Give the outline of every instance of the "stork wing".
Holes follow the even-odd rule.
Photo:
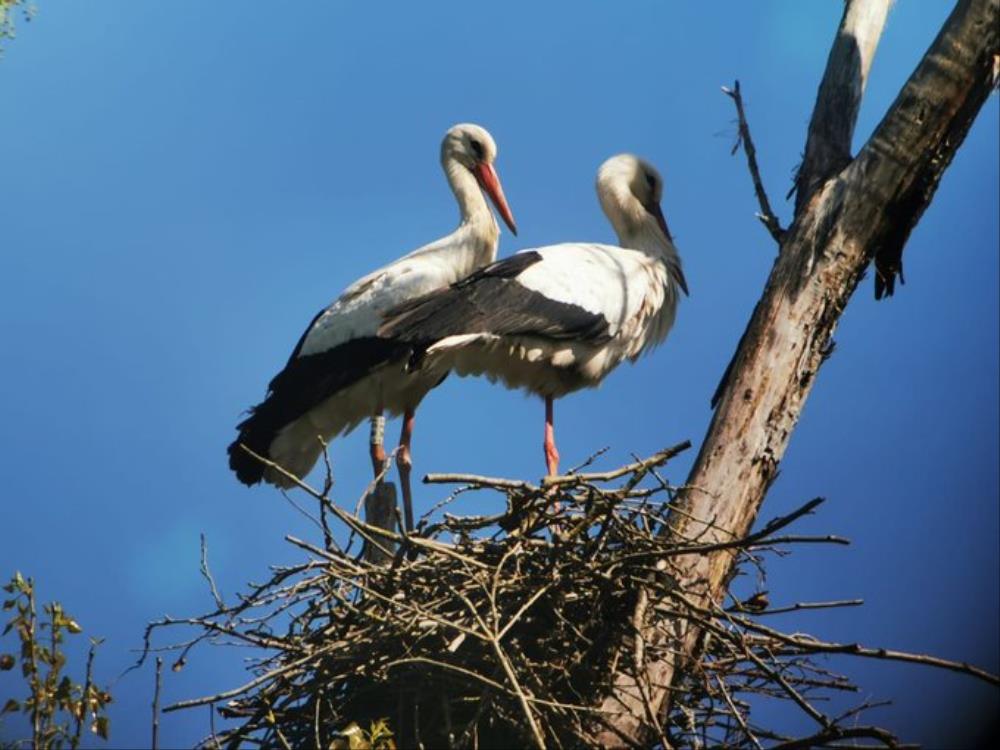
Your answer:
[[[485,267],[451,286],[392,309],[387,313],[378,336],[423,347],[448,336],[486,333],[499,336],[526,335],[554,339],[573,339],[597,342],[607,339],[611,334],[607,318],[600,312],[596,312],[581,300],[565,299],[565,295],[548,295],[543,285],[526,283],[529,269],[544,280],[548,258],[540,251],[525,251]]]

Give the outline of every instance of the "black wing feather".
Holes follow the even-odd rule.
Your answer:
[[[517,282],[517,275],[543,259],[538,252],[531,251],[517,254],[486,267],[443,290],[432,293],[388,311],[379,332],[379,336],[411,344],[419,351],[448,336],[479,333],[491,333],[497,335],[528,335],[554,339],[579,339],[597,342],[609,338],[609,325],[604,316],[589,311],[579,306],[554,300]]]
[[[238,425],[239,436],[228,448],[229,464],[241,482],[251,485],[261,481],[266,467],[239,447],[242,443],[259,456],[269,457],[269,447],[279,431],[342,389],[354,384],[380,366],[408,355],[410,347],[402,343],[373,337],[365,337],[345,342],[325,352],[292,358],[283,370],[272,379],[266,399],[250,410],[250,416]],[[301,350],[301,341],[295,350],[295,355]]]

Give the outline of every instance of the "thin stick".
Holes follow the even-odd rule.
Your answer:
[[[209,720],[211,736],[215,750],[221,750],[221,746],[218,740],[215,724],[215,708],[214,704],[208,704],[209,714]]]
[[[221,692],[214,695],[174,703],[165,707],[162,711],[165,713],[196,706],[214,703],[237,696],[302,666],[319,655],[333,650],[328,646],[317,650],[301,658],[261,675],[239,687]]]
[[[513,490],[520,490],[528,492],[533,492],[537,490],[536,486],[528,482],[520,480],[513,480],[472,474],[450,473],[436,473],[425,475],[422,481],[426,484],[465,484],[490,488]]]
[[[871,726],[860,726],[856,727],[829,727],[809,737],[785,742],[772,746],[771,750],[804,750],[817,747],[828,746],[829,742],[836,740],[865,738],[878,740],[884,747],[898,750],[904,747],[916,747],[911,745],[900,745],[894,735],[883,729]],[[849,747],[858,747],[853,744]]]
[[[494,636],[491,643],[505,673],[520,702],[523,711],[533,735],[536,747],[542,750],[546,747],[545,740],[528,700],[518,681],[512,665],[501,647],[498,640]]]
[[[155,661],[155,685],[152,706],[152,735],[151,744],[152,750],[158,750],[159,746],[159,726],[160,704],[160,698],[162,682],[162,674],[163,658],[158,656]],[[202,539],[204,542],[204,535]]]
[[[831,608],[850,607],[862,606],[864,603],[864,599],[854,599],[852,600],[845,600],[822,602],[803,602],[780,608],[765,609],[759,612],[753,612],[754,616],[771,615],[803,610],[811,610]],[[730,611],[742,611],[738,607]]]
[[[81,697],[80,710],[76,718],[75,732],[72,744],[72,748],[78,748],[80,744],[82,735],[82,727],[86,717],[90,703],[90,695],[93,685],[93,665],[97,643],[92,639],[88,654],[86,669],[85,680]]]
[[[607,472],[571,474],[545,477],[542,482],[542,487],[548,487],[597,482],[608,482],[626,475],[639,473],[662,464],[691,447],[690,441],[685,441],[676,445],[658,452],[647,458]]]
[[[757,631],[782,642],[817,653],[840,653],[872,658],[920,664],[936,667],[969,675],[993,685],[1000,685],[1000,676],[994,674],[970,664],[922,654],[917,654],[882,648],[865,647],[857,643],[850,644],[821,641],[810,636],[792,636],[762,625],[747,618],[733,615],[739,624],[749,630]]]
[[[205,534],[201,532],[200,537],[200,571],[202,575],[208,583],[211,593],[219,611],[225,610],[225,605],[217,587],[208,565],[207,554],[207,544]]]
[[[740,84],[737,79],[732,88],[722,86],[722,91],[733,100],[737,111],[738,121],[738,132],[737,139],[731,151],[733,156],[742,145],[745,152],[755,191],[761,210],[756,216],[767,229],[774,239],[780,246],[785,234],[785,230],[781,228],[780,223],[773,211],[763,185],[756,157],[756,151],[746,118],[740,88]]]
[[[323,693],[321,689],[319,694],[315,699],[314,724],[313,723],[314,735],[314,740],[315,750],[323,750],[320,732],[320,715]]]
[[[719,675],[715,675],[715,679],[722,695],[727,704],[730,709],[730,713],[736,720],[747,737],[758,750],[764,750],[756,736],[750,729],[742,713],[734,703],[729,691],[726,687],[725,683]]]

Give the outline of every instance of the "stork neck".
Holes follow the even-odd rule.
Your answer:
[[[625,248],[637,250],[657,259],[665,260],[678,257],[677,251],[672,242],[665,237],[657,224],[647,215],[643,215],[640,220],[623,231],[616,227],[620,245]]]
[[[461,225],[471,225],[483,234],[499,236],[499,229],[484,195],[475,178],[469,170],[456,159],[448,156],[443,165],[448,181],[459,205],[461,221]]]

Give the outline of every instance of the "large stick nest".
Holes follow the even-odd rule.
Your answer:
[[[687,676],[664,718],[646,700],[642,718],[651,744],[673,747],[715,745],[757,747],[766,739],[779,746],[825,746],[847,737],[870,737],[887,746],[896,744],[889,732],[857,724],[858,706],[832,718],[813,708],[813,696],[856,689],[846,680],[815,665],[808,657],[828,651],[885,657],[888,652],[782,634],[749,618],[768,609],[765,597],[704,610],[676,585],[675,562],[722,546],[757,566],[757,550],[796,541],[846,542],[836,537],[777,537],[776,532],[820,503],[815,501],[746,538],[709,546],[664,533],[674,490],[658,470],[687,443],[614,471],[549,478],[540,487],[526,482],[464,475],[430,476],[429,481],[463,484],[448,500],[467,490],[495,490],[507,496],[507,511],[492,517],[457,517],[444,513],[432,524],[426,517],[411,537],[373,525],[329,502],[330,480],[323,492],[299,485],[320,504],[316,522],[324,533],[321,547],[290,536],[286,539],[309,555],[303,564],[274,570],[271,580],[255,586],[235,606],[225,606],[202,559],[218,607],[208,615],[180,620],[167,618],[149,626],[146,642],[157,627],[183,625],[196,628],[196,637],[178,645],[182,665],[192,647],[203,639],[257,646],[265,655],[253,662],[254,679],[232,690],[176,704],[166,710],[211,704],[233,724],[206,739],[206,746],[331,747],[391,746],[388,734],[364,740],[364,727],[388,727],[403,746],[456,747],[587,746],[626,709],[608,698],[616,671],[632,677],[628,689],[643,698],[648,693],[647,662],[674,654],[670,623],[695,620],[704,636],[697,660],[681,669]],[[748,700],[757,694],[790,700],[816,721],[816,733],[798,739],[751,723]],[[664,623],[660,637],[645,640],[639,633],[651,622]],[[333,520],[343,525],[347,544],[337,545]],[[792,607],[853,605],[854,600]],[[910,661],[931,658],[900,655]]]

